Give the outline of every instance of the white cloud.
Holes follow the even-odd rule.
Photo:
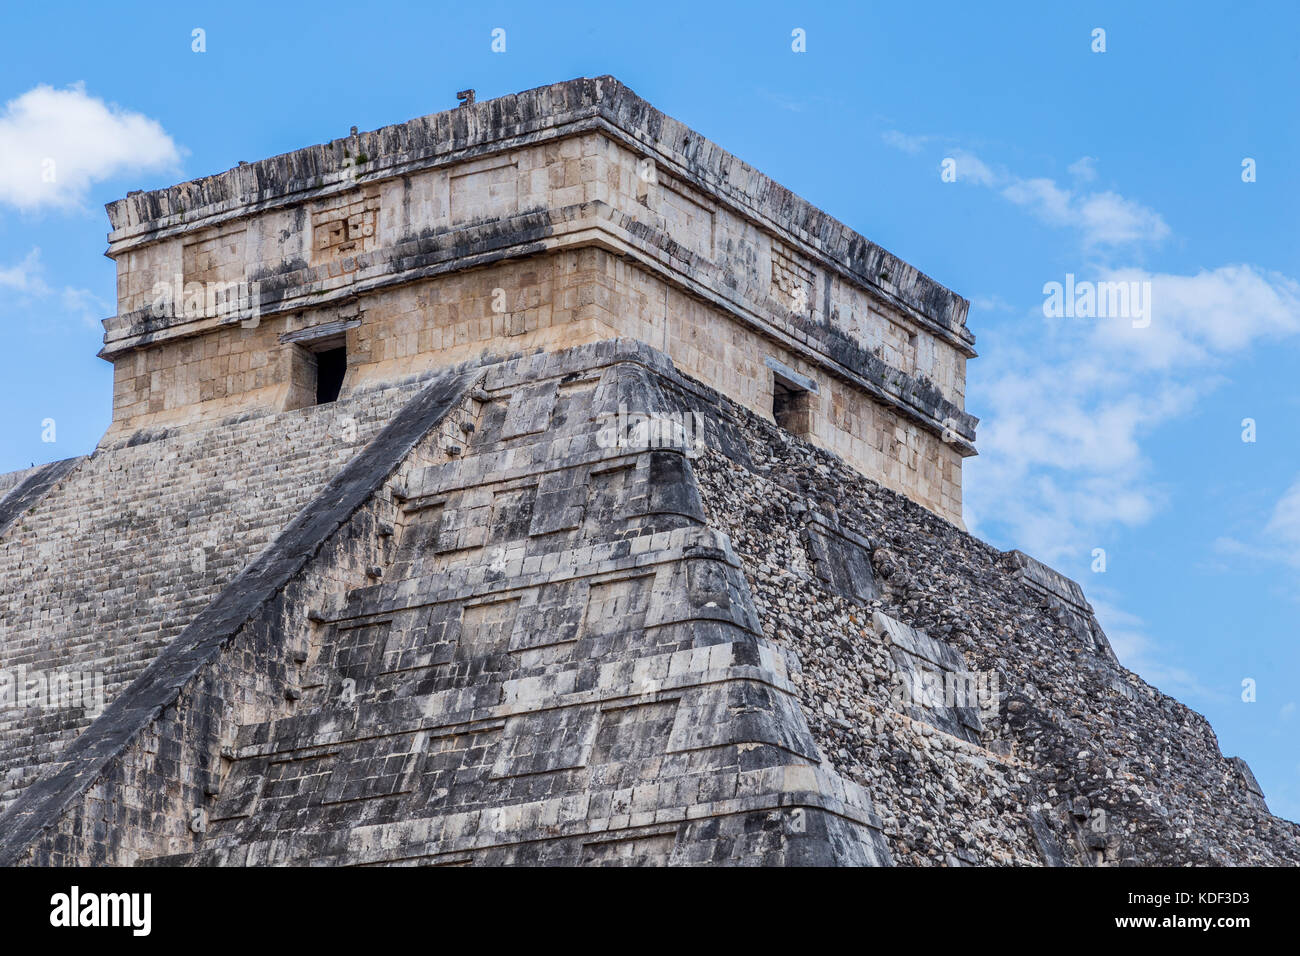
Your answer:
[[[1095,339],[1097,344],[1125,356],[1125,360],[1148,370],[1201,365],[1244,351],[1260,341],[1277,340],[1300,333],[1300,282],[1278,273],[1265,271],[1246,264],[1233,264],[1191,275],[1153,274],[1137,269],[1108,270],[1099,277],[1105,281],[1151,281],[1151,322],[1147,328],[1133,328],[1132,322],[1112,321],[1099,323]]]
[[[1254,527],[1247,528],[1237,537],[1225,535],[1216,539],[1213,544],[1216,554],[1235,559],[1273,564],[1300,570],[1300,475],[1284,490],[1265,517],[1261,517]],[[1287,595],[1293,600],[1300,600],[1293,588]]]
[[[38,295],[45,294],[48,290],[41,276],[40,248],[33,248],[20,264],[7,268],[0,266],[0,288],[8,289],[18,293],[28,293]]]
[[[999,177],[992,169],[972,153],[958,149],[951,152],[950,157],[955,161],[957,181],[973,183],[978,185],[991,187],[995,185]]]
[[[1097,357],[1072,359],[1066,347],[1049,359],[1009,346],[989,348],[984,355],[995,355],[988,379],[976,374],[972,393],[981,396],[980,456],[967,465],[966,496],[977,515],[995,515],[1014,544],[1051,563],[1066,557],[1080,558],[1104,542],[1104,532],[1115,526],[1137,526],[1149,520],[1165,503],[1164,489],[1152,479],[1150,465],[1141,448],[1141,440],[1152,428],[1189,407],[1196,396],[1190,388],[1167,382],[1152,390],[1109,367]]]
[[[968,527],[989,533],[988,524],[1044,560],[1083,560],[1116,526],[1135,526],[1151,520],[1167,499],[1142,446],[1151,431],[1187,412],[1223,381],[1217,366],[1263,342],[1278,341],[1300,333],[1300,282],[1244,263],[1183,275],[1113,267],[1076,270],[1076,280],[1150,284],[1146,311],[1109,319],[1043,319],[1040,307],[1032,309],[1007,341],[986,333],[980,361],[971,367],[969,392],[981,421],[979,443],[981,455],[966,465],[965,517]],[[957,181],[984,186],[1046,224],[1077,233],[1085,255],[1105,251],[1104,262],[1123,249],[1168,238],[1172,231],[1160,213],[1113,191],[1088,187],[1097,179],[1097,158],[1084,155],[1069,165],[1070,185],[1045,177],[1025,177],[988,164],[970,152],[950,147],[947,154],[957,162]],[[915,154],[936,139],[890,130],[883,138],[892,146]],[[1300,490],[1293,511],[1275,520],[1275,529],[1294,529],[1293,552],[1300,554]],[[973,307],[990,311],[1006,306],[994,295],[973,301]]]
[[[911,154],[920,153],[931,137],[920,135],[913,135],[894,130],[886,130],[882,135],[882,140],[888,145],[901,151]]]
[[[1157,212],[1110,191],[1081,195],[1058,185],[1051,178],[1015,179],[1001,190],[1003,197],[1024,208],[1049,225],[1078,229],[1087,246],[1111,246],[1162,240],[1170,234],[1169,227]]]
[[[1044,178],[1014,180],[1002,189],[1001,195],[1013,203],[1026,208],[1043,221],[1051,225],[1066,226],[1071,225],[1072,213],[1072,197],[1070,192],[1057,186],[1053,180]]]
[[[1170,228],[1158,212],[1111,191],[1089,192],[1062,186],[1052,179],[1044,177],[1024,177],[990,166],[973,153],[962,149],[950,149],[946,157],[956,161],[956,180],[998,190],[1001,196],[1049,225],[1078,230],[1086,247],[1116,247],[1145,242],[1159,242],[1170,235]],[[911,135],[890,129],[881,136],[887,144],[908,153],[916,154],[937,137]],[[1090,183],[1097,178],[1095,157],[1084,156],[1069,165],[1068,172],[1077,184]]]
[[[996,521],[1007,538],[1045,561],[1084,560],[1114,528],[1144,524],[1165,505],[1166,496],[1142,447],[1152,430],[1186,413],[1223,381],[1216,369],[1228,358],[1257,345],[1300,333],[1300,285],[1286,277],[1242,264],[1185,276],[1126,269],[1099,273],[1097,279],[1151,282],[1152,314],[1150,326],[1135,329],[1129,319],[1044,319],[1037,309],[1025,318],[1039,330],[1018,326],[1009,342],[992,332],[971,372],[970,392],[981,416],[978,457],[967,463],[964,483],[971,517]],[[1300,484],[1276,508],[1271,526],[1275,548],[1289,535],[1293,553],[1300,552]]]
[[[1095,180],[1097,175],[1096,170],[1096,157],[1084,156],[1070,165],[1067,170],[1071,176],[1080,181],[1087,182]]]
[[[101,320],[114,312],[114,306],[89,290],[66,287],[62,291],[60,297],[64,309],[71,314],[78,316],[85,325],[97,329],[102,329]]]
[[[996,294],[990,294],[981,296],[977,295],[970,298],[970,307],[972,311],[995,312],[1014,312],[1018,310],[1000,296]]]
[[[1141,242],[1158,242],[1170,234],[1169,227],[1157,212],[1110,191],[1080,197],[1076,202],[1078,226],[1083,232],[1086,240],[1090,244],[1113,245]]]
[[[55,292],[47,282],[39,248],[33,248],[19,264],[9,267],[0,266],[0,289],[9,290],[9,294],[0,299],[0,307],[13,306],[27,307],[31,300],[48,299]],[[97,329],[101,328],[100,320],[113,312],[114,306],[88,290],[65,287],[58,291],[58,300],[64,311],[77,317],[86,325]]]
[[[1269,521],[1264,530],[1266,534],[1280,545],[1296,550],[1300,550],[1300,480],[1296,480],[1287,490],[1275,506]]]
[[[43,207],[65,208],[79,206],[94,183],[120,174],[175,168],[181,156],[175,143],[157,122],[138,113],[127,111],[89,95],[80,84],[61,90],[41,84],[7,103],[0,115],[0,201],[27,211]]]

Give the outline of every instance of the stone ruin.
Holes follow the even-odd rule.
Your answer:
[[[1247,765],[1222,755],[1208,722],[1119,665],[1079,586],[1021,552],[999,552],[961,529],[961,461],[974,452],[976,420],[963,410],[967,302],[605,77],[571,81],[451,110],[109,204],[119,297],[100,355],[114,365],[113,423],[94,453],[0,478],[0,812],[0,864],[682,864],[1300,864],[1300,827],[1271,815]]]

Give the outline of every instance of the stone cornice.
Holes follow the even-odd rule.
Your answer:
[[[239,166],[223,173],[155,191],[133,193],[106,206],[114,230],[109,236],[109,256],[186,231],[198,229],[421,170],[598,129],[635,148],[653,154],[668,174],[683,180],[818,261],[959,343],[962,351],[973,354],[974,337],[965,327],[967,301],[679,122],[663,114],[612,77],[576,79],[454,109]]]
[[[257,279],[263,286],[259,320],[300,310],[345,305],[364,308],[365,297],[390,288],[523,255],[595,246],[631,259],[682,290],[726,311],[758,334],[777,343],[835,377],[853,384],[930,432],[942,436],[965,456],[973,455],[976,419],[942,397],[938,390],[899,370],[827,328],[792,325],[761,306],[725,292],[725,284],[696,281],[688,270],[673,267],[673,254],[690,256],[689,250],[661,248],[668,238],[630,231],[616,210],[604,203],[588,203],[546,213],[528,213],[498,222],[448,230],[438,235],[359,255],[359,270],[348,277],[329,277],[327,268],[307,268]],[[101,357],[111,359],[149,344],[204,334],[218,328],[239,325],[239,316],[186,319],[154,318],[146,311],[109,320]],[[702,260],[694,265],[706,270],[710,265]]]

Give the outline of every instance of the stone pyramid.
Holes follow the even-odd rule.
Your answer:
[[[120,298],[101,354],[115,365],[114,424],[93,454],[0,478],[0,675],[0,864],[224,865],[617,864],[890,865],[1296,864],[1300,827],[1271,815],[1245,762],[1223,756],[1206,721],[1119,665],[1079,586],[1025,554],[994,549],[960,528],[960,461],[973,452],[975,420],[963,411],[966,302],[605,78],[566,82],[343,139],[110,205]]]

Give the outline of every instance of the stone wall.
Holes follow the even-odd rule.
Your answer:
[[[228,865],[314,863],[351,865],[472,864],[1300,864],[1300,827],[1272,816],[1245,762],[1223,757],[1207,722],[1117,664],[1079,586],[1020,552],[1001,553],[677,370],[665,355],[633,340],[607,340],[572,349],[464,365],[402,391],[406,404],[184,628],[0,816],[0,862]],[[132,644],[108,641],[98,650],[134,667]],[[367,400],[364,392],[335,405],[341,411]],[[293,413],[253,422],[303,421]]]
[[[725,542],[705,525],[688,455],[693,445],[644,446],[617,424],[621,404],[669,415],[701,393],[658,354],[636,343],[609,342],[436,378],[148,668],[67,753],[64,765],[27,790],[0,822],[0,862],[225,864],[604,863],[882,864],[890,859],[865,792],[826,769],[792,692],[790,660],[762,640],[738,563]]]
[[[386,483],[404,481],[403,469],[444,460],[475,373],[450,369],[421,389],[245,569],[228,584],[56,760],[46,760],[40,780],[25,789],[0,819],[0,865],[120,865],[185,846],[206,828],[207,803],[220,791],[225,750],[239,725],[290,711],[294,698],[292,678],[305,647],[285,636],[310,627],[310,616],[332,597],[364,581],[383,549],[383,530],[391,527],[395,512],[391,495],[379,493]]]
[[[113,203],[109,254],[118,262],[118,314],[106,322],[104,356],[115,363],[113,439],[144,428],[212,420],[244,411],[291,408],[303,402],[304,351],[314,328],[346,330],[350,387],[491,354],[502,357],[527,347],[562,348],[612,336],[635,336],[673,355],[683,369],[761,414],[772,412],[772,358],[818,384],[808,437],[960,525],[961,459],[973,453],[975,419],[963,411],[966,358],[974,355],[964,301],[605,79],[560,84],[245,166],[226,174]]]
[[[489,354],[539,349],[553,350],[607,338],[626,337],[660,345],[689,374],[769,419],[773,410],[774,360],[816,383],[806,437],[844,457],[857,468],[960,524],[962,459],[958,447],[812,361],[780,343],[754,335],[732,314],[682,292],[659,276],[598,248],[584,248],[448,274],[367,296],[349,312],[311,311],[270,317],[255,328],[233,327],[139,350],[118,359],[117,397],[122,415],[107,440],[144,427],[220,418],[234,413],[295,406],[292,365],[302,346],[284,339],[340,319],[349,357],[344,395]],[[504,299],[505,312],[492,309],[497,299]],[[887,380],[866,370],[883,388]]]

